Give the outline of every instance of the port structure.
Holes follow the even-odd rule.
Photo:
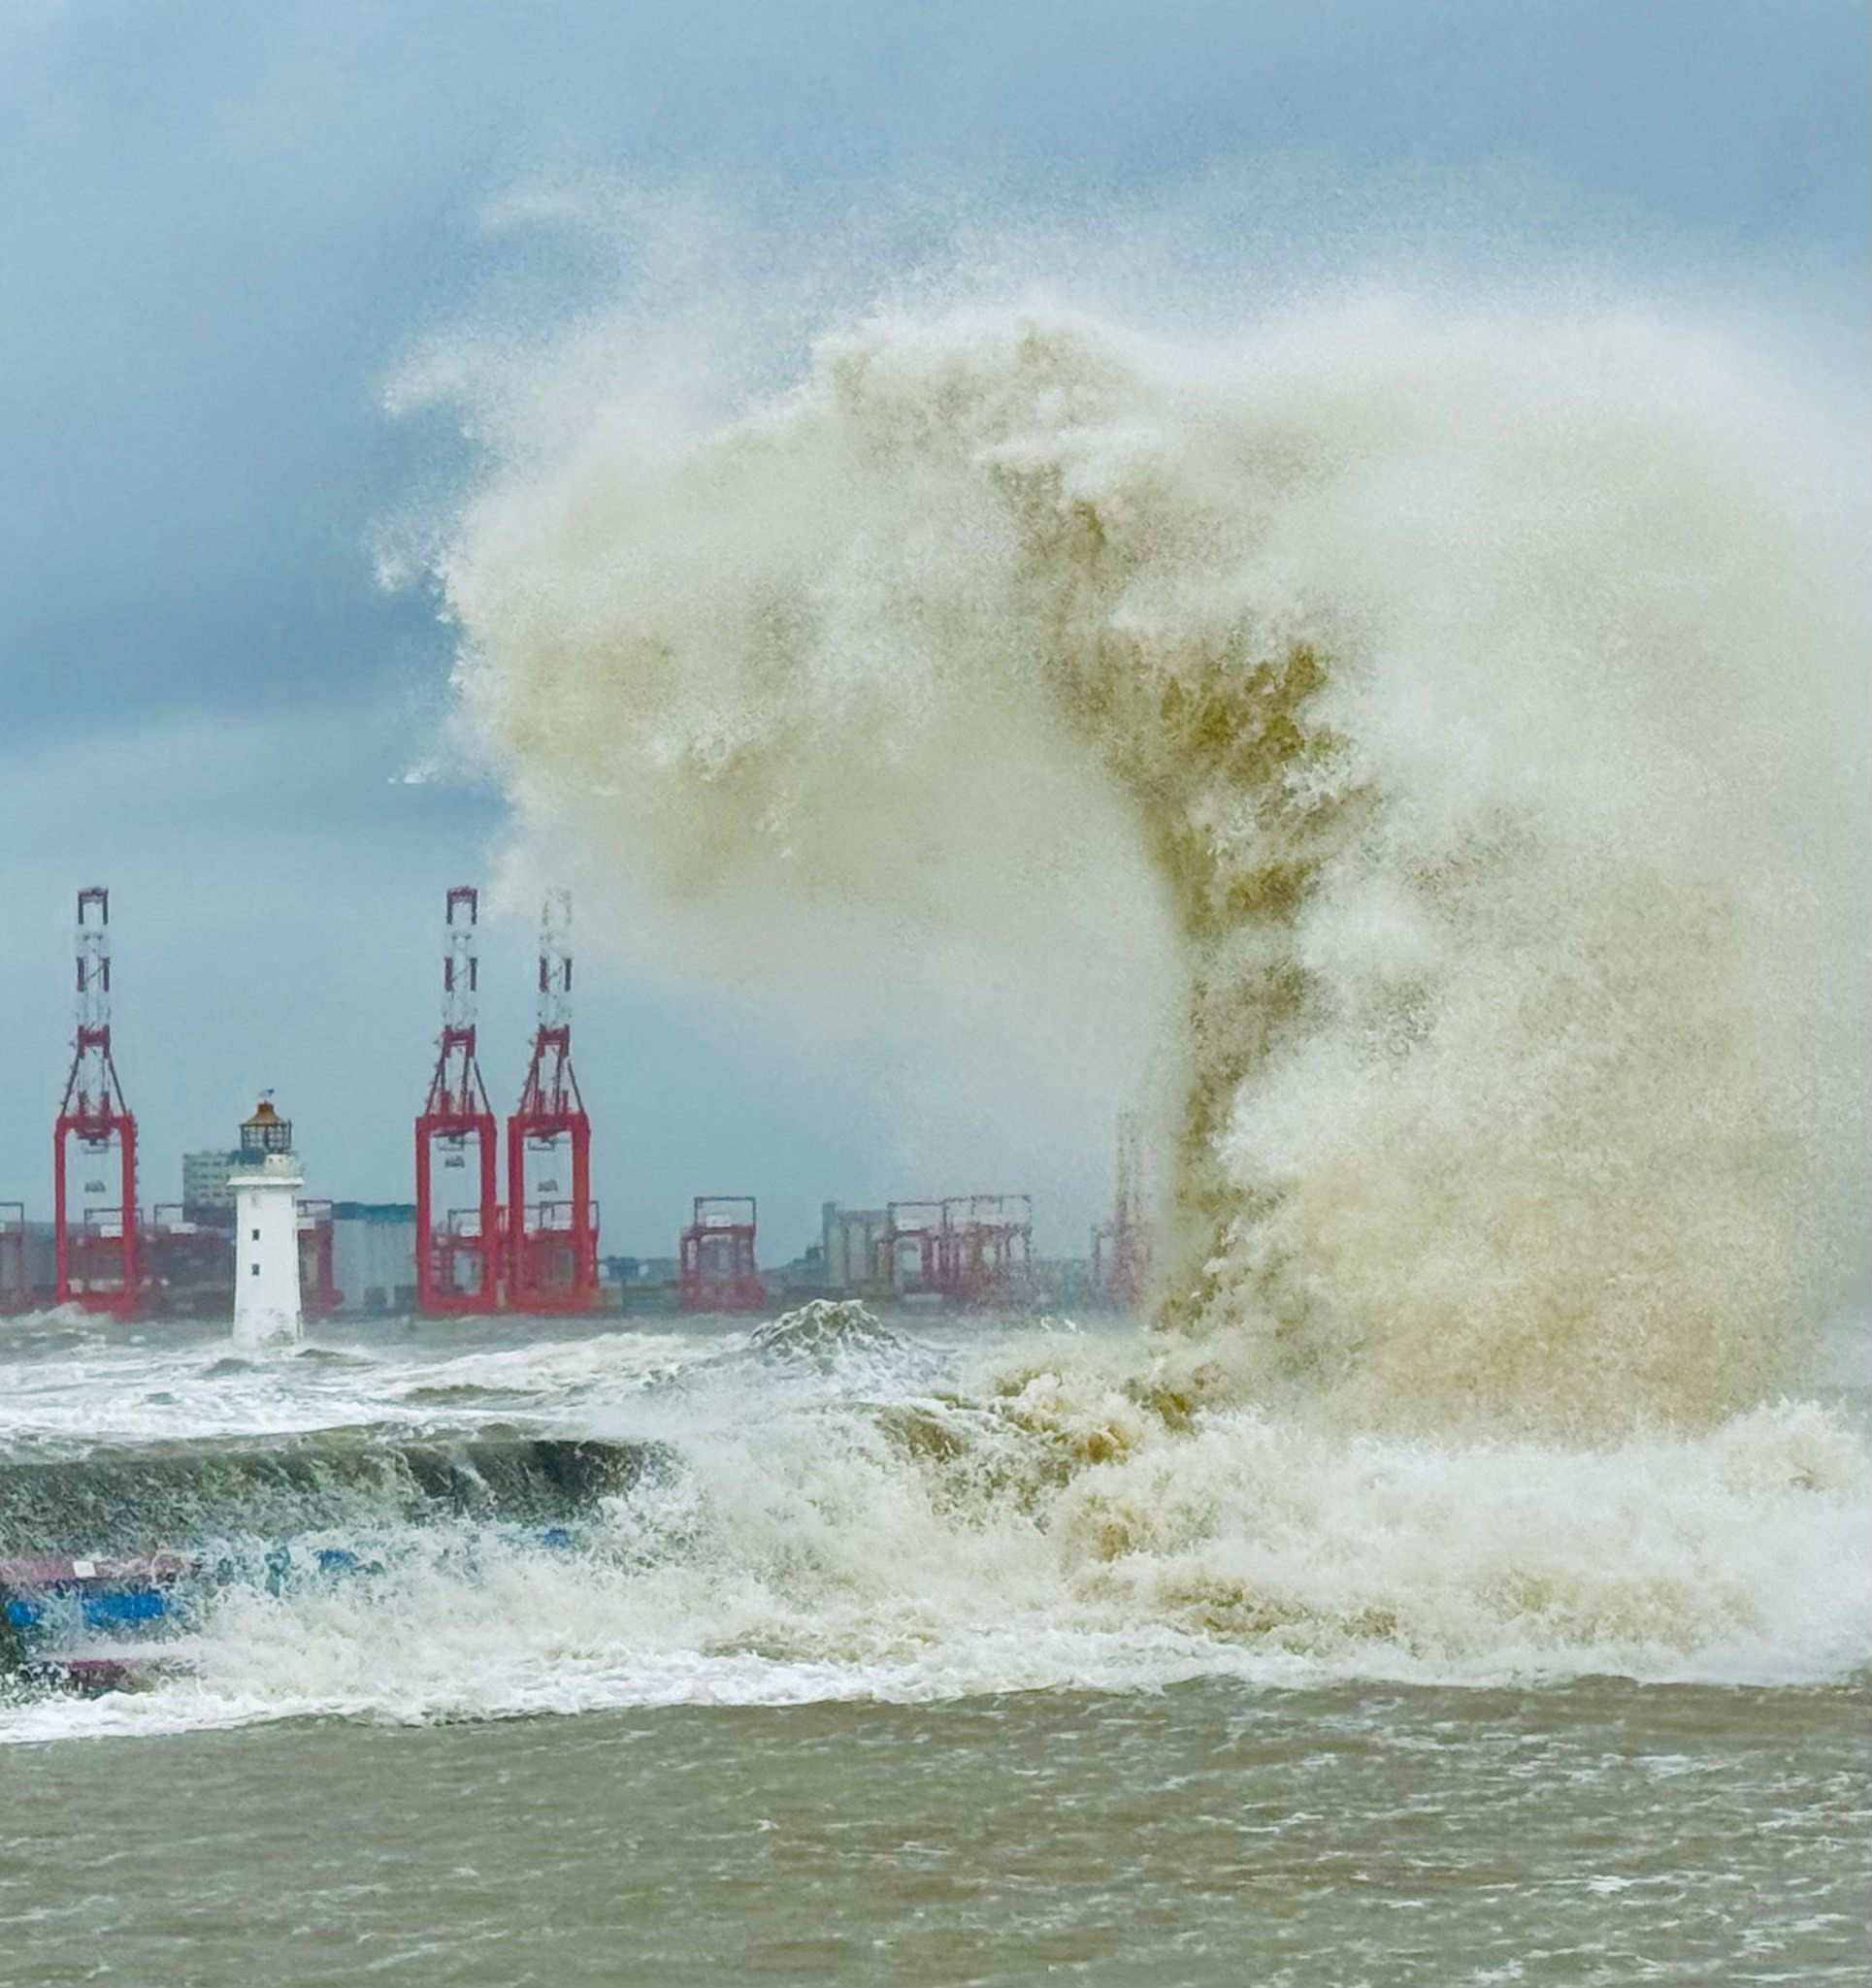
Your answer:
[[[76,925],[76,1026],[72,1061],[54,1129],[54,1255],[56,1302],[128,1319],[138,1304],[137,1124],[125,1101],[113,1058],[108,889],[93,885],[78,892]],[[73,1144],[86,1164],[85,1195],[111,1192],[112,1155],[115,1156],[117,1203],[87,1203],[76,1227],[69,1203],[69,1166]]]
[[[958,1304],[975,1306],[1015,1301],[1025,1294],[1031,1268],[1032,1198],[1023,1194],[973,1194],[922,1201],[889,1202],[885,1225],[878,1239],[874,1282],[883,1290],[904,1295],[933,1294]]]
[[[678,1293],[682,1308],[691,1312],[749,1313],[765,1310],[766,1292],[756,1265],[757,1202],[752,1196],[697,1196],[693,1200],[691,1224],[679,1236]]]
[[[877,1238],[872,1284],[882,1292],[905,1294],[940,1291],[943,1259],[942,1239],[943,1202],[939,1200],[916,1201],[889,1201],[883,1229]]]
[[[296,1202],[295,1219],[303,1311],[304,1316],[328,1316],[338,1310],[344,1298],[335,1282],[335,1208],[330,1199],[302,1197]]]
[[[1032,1204],[1029,1195],[978,1194],[945,1199],[941,1287],[945,1295],[964,1305],[982,1305],[1013,1301],[1023,1296],[1031,1274]]]
[[[463,885],[446,891],[443,933],[443,1020],[436,1062],[423,1110],[415,1121],[417,1312],[429,1316],[491,1314],[500,1308],[502,1246],[497,1123],[477,1065],[476,1039],[478,891]],[[475,1195],[469,1205],[438,1206],[436,1173],[468,1172],[470,1148],[475,1153]],[[330,1285],[330,1223],[326,1223],[322,1260],[315,1241],[312,1249],[314,1277],[321,1259],[326,1287]]]
[[[234,1228],[193,1222],[182,1203],[156,1203],[142,1239],[143,1309],[148,1313],[184,1317],[210,1317],[232,1310],[234,1277]]]
[[[597,1208],[590,1195],[590,1124],[579,1093],[571,1059],[571,1006],[570,895],[558,890],[548,894],[542,911],[539,971],[539,1010],[531,1057],[518,1107],[507,1122],[508,1178],[507,1309],[523,1313],[584,1313],[594,1309],[597,1297]]]
[[[1094,1226],[1091,1241],[1091,1266],[1094,1287],[1113,1304],[1128,1310],[1143,1303],[1151,1284],[1155,1241],[1143,1194],[1141,1124],[1135,1112],[1126,1112],[1118,1116],[1114,1197],[1110,1219]]]

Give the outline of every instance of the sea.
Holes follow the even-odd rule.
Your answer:
[[[1294,1406],[1166,1404],[1162,1336],[1131,1321],[879,1316],[845,1303],[766,1319],[326,1322],[279,1353],[237,1357],[222,1323],[117,1325],[61,1311],[0,1323],[0,1555],[173,1551],[189,1561],[173,1619],[80,1630],[127,1663],[118,1687],[81,1694],[24,1674],[0,1684],[0,1983],[846,1983],[1530,1984],[1862,1982],[1872,1923],[1872,1472],[1863,1320],[1837,1325],[1798,1388],[1688,1434],[1659,1422],[1603,1441],[1382,1434]]]

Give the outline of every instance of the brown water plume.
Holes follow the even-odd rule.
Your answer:
[[[1291,1397],[1362,1423],[1606,1436],[1649,1420],[1710,1421],[1777,1388],[1835,1272],[1858,1185],[1863,1084],[1850,907],[1865,860],[1852,797],[1864,761],[1854,691],[1866,632],[1856,492],[1838,478],[1806,408],[1713,337],[1653,320],[1371,304],[1290,314],[1224,345],[1170,345],[1065,310],[877,318],[822,340],[800,385],[719,426],[656,418],[654,378],[576,379],[584,414],[497,461],[441,566],[464,636],[462,694],[504,764],[524,832],[565,832],[699,914],[754,901],[821,920],[831,976],[869,929],[964,924],[985,893],[1038,899],[1130,866],[1160,895],[1181,999],[1170,1243],[1158,1309],[1175,1387],[1191,1398]]]

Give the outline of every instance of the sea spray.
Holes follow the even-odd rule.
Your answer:
[[[1799,403],[1706,333],[1635,317],[1571,320],[1377,303],[1286,316],[1225,345],[1180,348],[1058,309],[872,320],[822,339],[801,384],[727,424],[673,434],[644,416],[657,380],[621,375],[561,446],[514,448],[468,508],[441,570],[465,640],[459,680],[533,834],[564,834],[702,916],[803,919],[837,974],[896,925],[962,932],[991,900],[1092,902],[1140,874],[1154,880],[1170,958],[1134,966],[1181,988],[1181,1101],[1159,1320],[1193,1340],[1158,1407],[1290,1400],[1347,1426],[1607,1437],[1655,1423],[1708,1424],[1775,1391],[1818,1311],[1860,1181],[1860,994],[1839,915],[1864,867],[1850,799],[1863,758],[1850,695],[1868,630],[1856,518]]]

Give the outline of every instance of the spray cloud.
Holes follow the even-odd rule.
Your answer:
[[[1227,342],[1168,343],[1064,307],[878,314],[820,338],[801,381],[725,422],[672,414],[655,376],[576,375],[580,408],[542,441],[518,423],[439,565],[464,637],[462,695],[500,754],[524,831],[563,835],[679,905],[805,930],[834,981],[903,930],[1026,950],[1056,1012],[1071,997],[1043,975],[1047,916],[1084,928],[1114,903],[1108,986],[1147,990],[1174,1037],[1171,1238],[1158,1321],[1185,1335],[1190,1387],[1299,1395],[1362,1421],[1608,1434],[1651,1418],[1707,1422],[1773,1390],[1827,1283],[1854,1189],[1860,1076],[1838,903],[1859,869],[1849,693],[1867,632],[1852,510],[1801,404],[1717,338],[1660,320],[1371,301],[1290,312]]]

